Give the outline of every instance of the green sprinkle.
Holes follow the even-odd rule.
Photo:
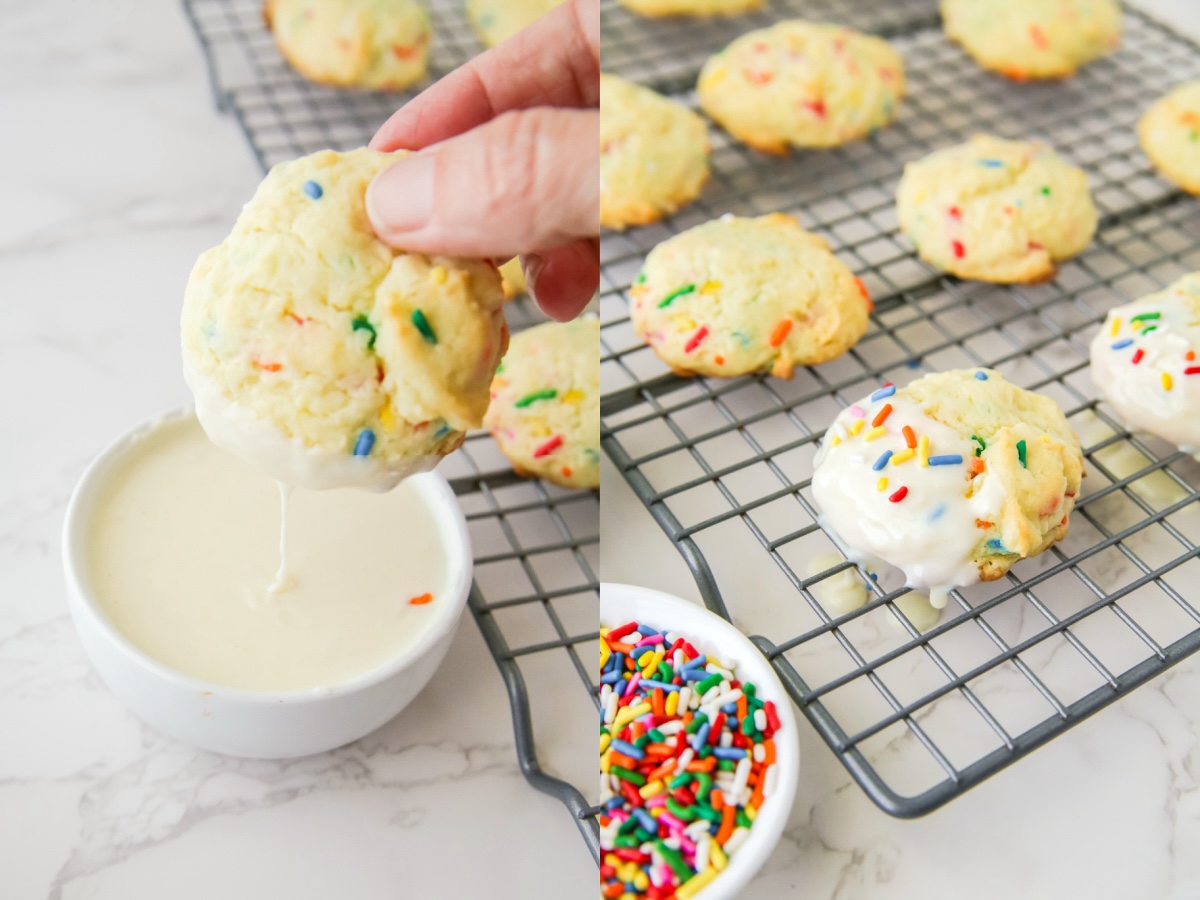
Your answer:
[[[1161,312],[1147,312],[1149,313],[1144,313],[1131,317],[1130,322],[1132,323],[1147,320],[1156,320],[1161,318]]]
[[[685,733],[692,734],[696,733],[703,724],[708,721],[707,716],[703,713],[699,713],[694,716],[692,720],[685,728]]]
[[[646,731],[652,741],[656,743],[666,743],[666,736],[661,731],[656,728],[653,728]]]
[[[658,672],[662,680],[666,683],[671,683],[674,676],[674,674],[671,668],[665,661],[661,661],[658,666]]]
[[[1051,196],[1051,188],[1048,186],[1044,186],[1040,189],[1040,193],[1044,196]]]
[[[713,673],[698,684],[696,688],[696,694],[701,697],[708,691],[722,682],[723,678],[720,673]]]
[[[437,345],[437,338],[424,313],[419,309],[413,311],[411,318],[413,324],[427,342],[432,345]]]
[[[661,309],[666,307],[678,297],[693,293],[696,289],[695,284],[687,284],[669,293],[658,303],[657,307]]]
[[[701,749],[695,754],[702,760],[708,758],[712,752],[712,746],[706,742],[701,747]]]
[[[727,760],[723,759],[718,761],[717,766],[718,770],[732,772],[736,770],[736,763],[732,760]]]
[[[1158,326],[1156,325],[1151,325],[1145,328],[1141,331],[1141,335],[1145,336],[1144,335],[1157,330]]]
[[[639,828],[639,824],[636,818],[630,817],[618,827],[618,835],[622,835],[631,834]]]
[[[656,848],[663,859],[672,869],[681,882],[685,882],[697,873],[686,863],[678,851],[673,850],[660,839],[656,839],[655,844]]]
[[[980,445],[975,451],[975,456],[980,457],[982,453],[986,448],[986,444],[983,439],[976,435],[972,435],[972,441],[976,442]]]
[[[1026,461],[1027,448],[1025,440],[1019,440],[1016,445],[1017,452],[1020,464],[1023,468],[1027,468]]]
[[[614,841],[614,846],[626,848],[636,848],[640,846],[641,842],[638,838],[632,835],[620,835]]]
[[[643,786],[646,782],[645,776],[639,773],[624,768],[619,766],[610,766],[610,774],[625,781],[637,786]]]
[[[377,338],[377,331],[365,315],[358,315],[352,321],[352,331],[366,331],[368,334],[368,341],[367,345],[368,349],[373,349]]]
[[[633,741],[634,746],[641,748],[645,748],[652,740],[648,733],[642,735]]]
[[[501,374],[504,370],[504,363],[502,360],[498,365],[496,369],[496,374]]]
[[[697,773],[696,779],[697,785],[695,796],[702,802],[707,802],[708,796],[712,787],[712,777],[707,773]]]
[[[683,807],[672,798],[668,797],[665,802],[666,808],[677,818],[686,822],[691,822],[696,818],[696,814],[693,809]]]
[[[690,783],[695,777],[693,773],[684,771],[668,782],[668,786],[673,790],[683,787]]]
[[[558,393],[556,389],[550,388],[529,393],[518,400],[514,404],[516,408],[526,408],[535,402],[542,400],[554,399]]]
[[[639,285],[644,284],[647,280],[644,272],[640,272],[637,277],[635,283]]]
[[[741,730],[742,734],[747,737],[753,737],[756,732],[752,715],[747,715],[742,719]]]
[[[736,816],[736,821],[737,825],[748,829],[752,827],[752,822],[743,810],[739,809]]]
[[[719,823],[722,819],[722,814],[711,808],[711,806],[697,806],[693,808],[697,816],[711,822]]]

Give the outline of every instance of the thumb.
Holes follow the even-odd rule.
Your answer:
[[[575,239],[598,236],[598,144],[599,114],[597,110],[537,109],[506,113],[464,134],[449,139],[403,159],[377,175],[366,192],[367,213],[380,239],[396,247],[413,252],[478,257],[505,257],[557,247]]]

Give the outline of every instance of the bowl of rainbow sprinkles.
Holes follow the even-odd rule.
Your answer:
[[[601,584],[600,624],[600,780],[601,896],[613,900],[718,900],[735,897],[769,857],[786,824],[798,782],[799,751],[790,700],[766,658],[734,625],[698,605],[662,592],[627,585]]]

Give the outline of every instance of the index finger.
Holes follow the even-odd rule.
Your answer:
[[[402,149],[417,150],[475,128],[504,112],[542,106],[567,107],[597,107],[599,100],[599,0],[569,0],[508,40],[453,71],[394,113],[372,138],[369,147],[383,151]]]

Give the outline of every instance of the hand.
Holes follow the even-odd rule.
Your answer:
[[[520,253],[532,296],[547,314],[562,322],[577,315],[599,287],[599,177],[599,0],[569,0],[512,38],[457,69],[397,111],[377,132],[369,146],[382,151],[405,149],[420,151],[378,174],[367,192],[367,211],[378,236],[390,245],[413,252],[506,259]]]

